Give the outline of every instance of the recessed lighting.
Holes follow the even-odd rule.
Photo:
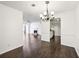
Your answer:
[[[45,4],[49,4],[49,1],[45,1]]]
[[[32,3],[32,7],[35,7],[37,5],[33,4]]]

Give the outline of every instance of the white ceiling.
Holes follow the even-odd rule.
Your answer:
[[[43,13],[46,9],[45,10],[46,4],[45,6],[45,1],[0,1],[0,3],[8,6],[19,10],[23,12],[24,16],[24,20],[28,20],[32,22],[33,21],[40,21],[40,13]],[[74,9],[77,5],[79,2],[77,1],[50,1],[49,6],[49,11],[52,11],[54,10],[55,12],[56,13],[68,10]],[[37,5],[34,7],[32,7],[32,3],[33,4]],[[50,13],[51,12],[49,12],[49,13]]]

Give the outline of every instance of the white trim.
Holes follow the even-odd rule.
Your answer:
[[[13,48],[0,52],[0,55],[10,51],[22,46],[24,45],[20,45],[16,47],[13,47]]]

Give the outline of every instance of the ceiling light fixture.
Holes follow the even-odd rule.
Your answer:
[[[32,4],[32,7],[35,7],[35,4]]]
[[[46,7],[46,11],[42,14],[40,14],[40,18],[44,21],[47,21],[52,19],[53,18],[54,18],[53,14],[54,16],[54,11],[50,13],[52,14],[50,16],[49,14],[48,7],[49,1],[45,1]]]

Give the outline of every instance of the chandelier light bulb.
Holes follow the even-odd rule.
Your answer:
[[[44,15],[47,15],[47,12],[45,10]]]
[[[54,11],[53,12],[52,10],[51,15],[54,15]]]
[[[41,18],[44,19],[44,16]]]
[[[40,13],[40,17],[43,17],[42,13],[41,15]]]

